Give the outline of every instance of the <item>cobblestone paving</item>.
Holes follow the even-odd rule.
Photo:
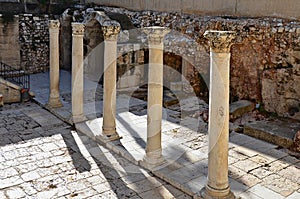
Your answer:
[[[21,105],[5,105],[0,113],[0,137],[0,198],[80,198],[129,198],[133,199],[144,198],[192,198],[170,185],[155,177],[139,167],[132,164],[125,159],[99,145],[92,140],[85,136],[73,131],[72,127],[64,123],[34,103],[29,102]]]

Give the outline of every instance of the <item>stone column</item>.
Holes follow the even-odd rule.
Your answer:
[[[84,24],[80,23],[72,23],[72,119],[74,123],[85,121],[86,119],[83,112],[83,94],[84,88],[83,67],[83,44],[84,28]]]
[[[119,24],[112,23],[106,22],[109,24],[103,24],[102,28],[104,37],[104,83],[103,88],[104,86],[103,99],[103,134],[109,141],[115,140],[120,138],[116,130],[116,123],[115,119],[116,111],[116,71],[117,47],[117,43],[118,33],[120,32],[120,28]]]
[[[209,128],[208,126],[209,137],[208,172],[208,179],[206,187],[202,191],[202,197],[206,199],[214,199],[212,198],[224,199],[235,198],[233,194],[230,190],[228,179],[228,151],[229,129],[229,87],[230,55],[230,47],[235,36],[235,32],[227,31],[205,31],[205,37],[209,40],[210,46],[210,79],[209,102]]]
[[[59,30],[60,24],[58,20],[50,20],[49,24],[50,44],[50,94],[47,106],[54,108],[62,107],[62,104],[60,100],[59,87]]]
[[[146,154],[144,158],[144,161],[149,168],[153,167],[163,163],[162,153],[161,138],[162,111],[163,89],[163,47],[164,36],[170,31],[162,27],[152,27],[148,28],[145,28],[144,31],[148,36],[149,48],[149,58],[148,81],[148,94],[147,117],[147,139]]]

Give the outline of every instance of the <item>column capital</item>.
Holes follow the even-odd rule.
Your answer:
[[[102,25],[102,29],[104,38],[105,40],[116,41],[117,41],[118,33],[119,33],[121,28],[119,23],[114,21],[105,21]]]
[[[219,31],[209,30],[204,33],[204,37],[208,39],[209,40],[209,44],[213,52],[220,53],[228,53],[230,52],[230,48],[233,43],[232,41],[235,37],[236,36],[236,32],[234,31]]]
[[[50,20],[49,23],[49,29],[59,29],[60,25],[60,24],[59,20]]]
[[[154,26],[152,27],[148,27],[143,29],[143,32],[147,34],[149,43],[151,45],[158,45],[163,44],[164,36],[170,32],[170,30],[164,27]]]
[[[72,23],[72,35],[75,36],[75,35],[78,36],[83,36],[84,34],[84,27],[85,27],[83,23]]]

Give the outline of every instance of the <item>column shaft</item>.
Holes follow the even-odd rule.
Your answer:
[[[103,88],[104,86],[103,103],[103,125],[102,130],[104,136],[109,140],[115,140],[120,138],[116,130],[116,79],[117,71],[116,67],[117,53],[117,40],[118,34],[120,30],[120,25],[116,23],[106,24],[102,28],[104,35],[104,81]]]
[[[147,167],[151,168],[159,165],[163,163],[162,153],[161,136],[162,112],[163,90],[163,46],[164,36],[170,31],[162,27],[150,27],[143,30],[148,35],[149,49],[149,58],[148,81],[148,93],[147,116],[147,138],[146,153],[144,159]]]
[[[50,94],[49,98],[48,103],[47,105],[53,108],[63,107],[62,106],[62,104],[60,100],[59,87],[59,28],[60,24],[58,20],[50,20],[49,24],[50,44]]]
[[[209,128],[208,126],[209,137],[208,172],[208,179],[206,187],[202,191],[202,197],[206,199],[227,199],[234,198],[233,194],[230,190],[228,179],[228,151],[229,129],[229,82],[230,60],[230,50],[231,42],[234,37],[234,32],[222,31],[208,31],[204,34],[209,40],[211,48],[210,49],[210,79],[209,102]]]
[[[209,117],[209,155],[208,170],[209,168],[208,177],[208,185],[211,187],[217,187],[220,189],[224,189],[228,188],[228,152],[229,122],[229,75],[230,53],[218,53],[210,52],[211,60],[211,66],[210,68],[211,72],[210,76]]]
[[[148,85],[148,89],[147,120],[147,140],[146,155],[153,155],[161,156],[161,134],[162,112],[163,88],[163,50],[161,49],[150,48],[149,55]]]
[[[83,121],[87,119],[84,117],[83,104],[84,79],[83,74],[83,41],[84,29],[84,25],[80,23],[72,23],[73,32],[72,37],[72,118],[74,123],[82,122]]]
[[[116,134],[116,124],[115,120],[116,108],[116,61],[117,43],[116,41],[112,41],[106,40],[108,41],[104,41],[104,86],[103,107],[103,133],[107,135],[112,135]]]

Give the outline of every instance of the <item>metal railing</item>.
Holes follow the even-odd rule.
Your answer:
[[[20,69],[16,69],[2,62],[0,62],[0,77],[1,77],[6,80],[19,86],[23,89],[27,91],[29,91],[30,87],[30,76],[24,71]]]

